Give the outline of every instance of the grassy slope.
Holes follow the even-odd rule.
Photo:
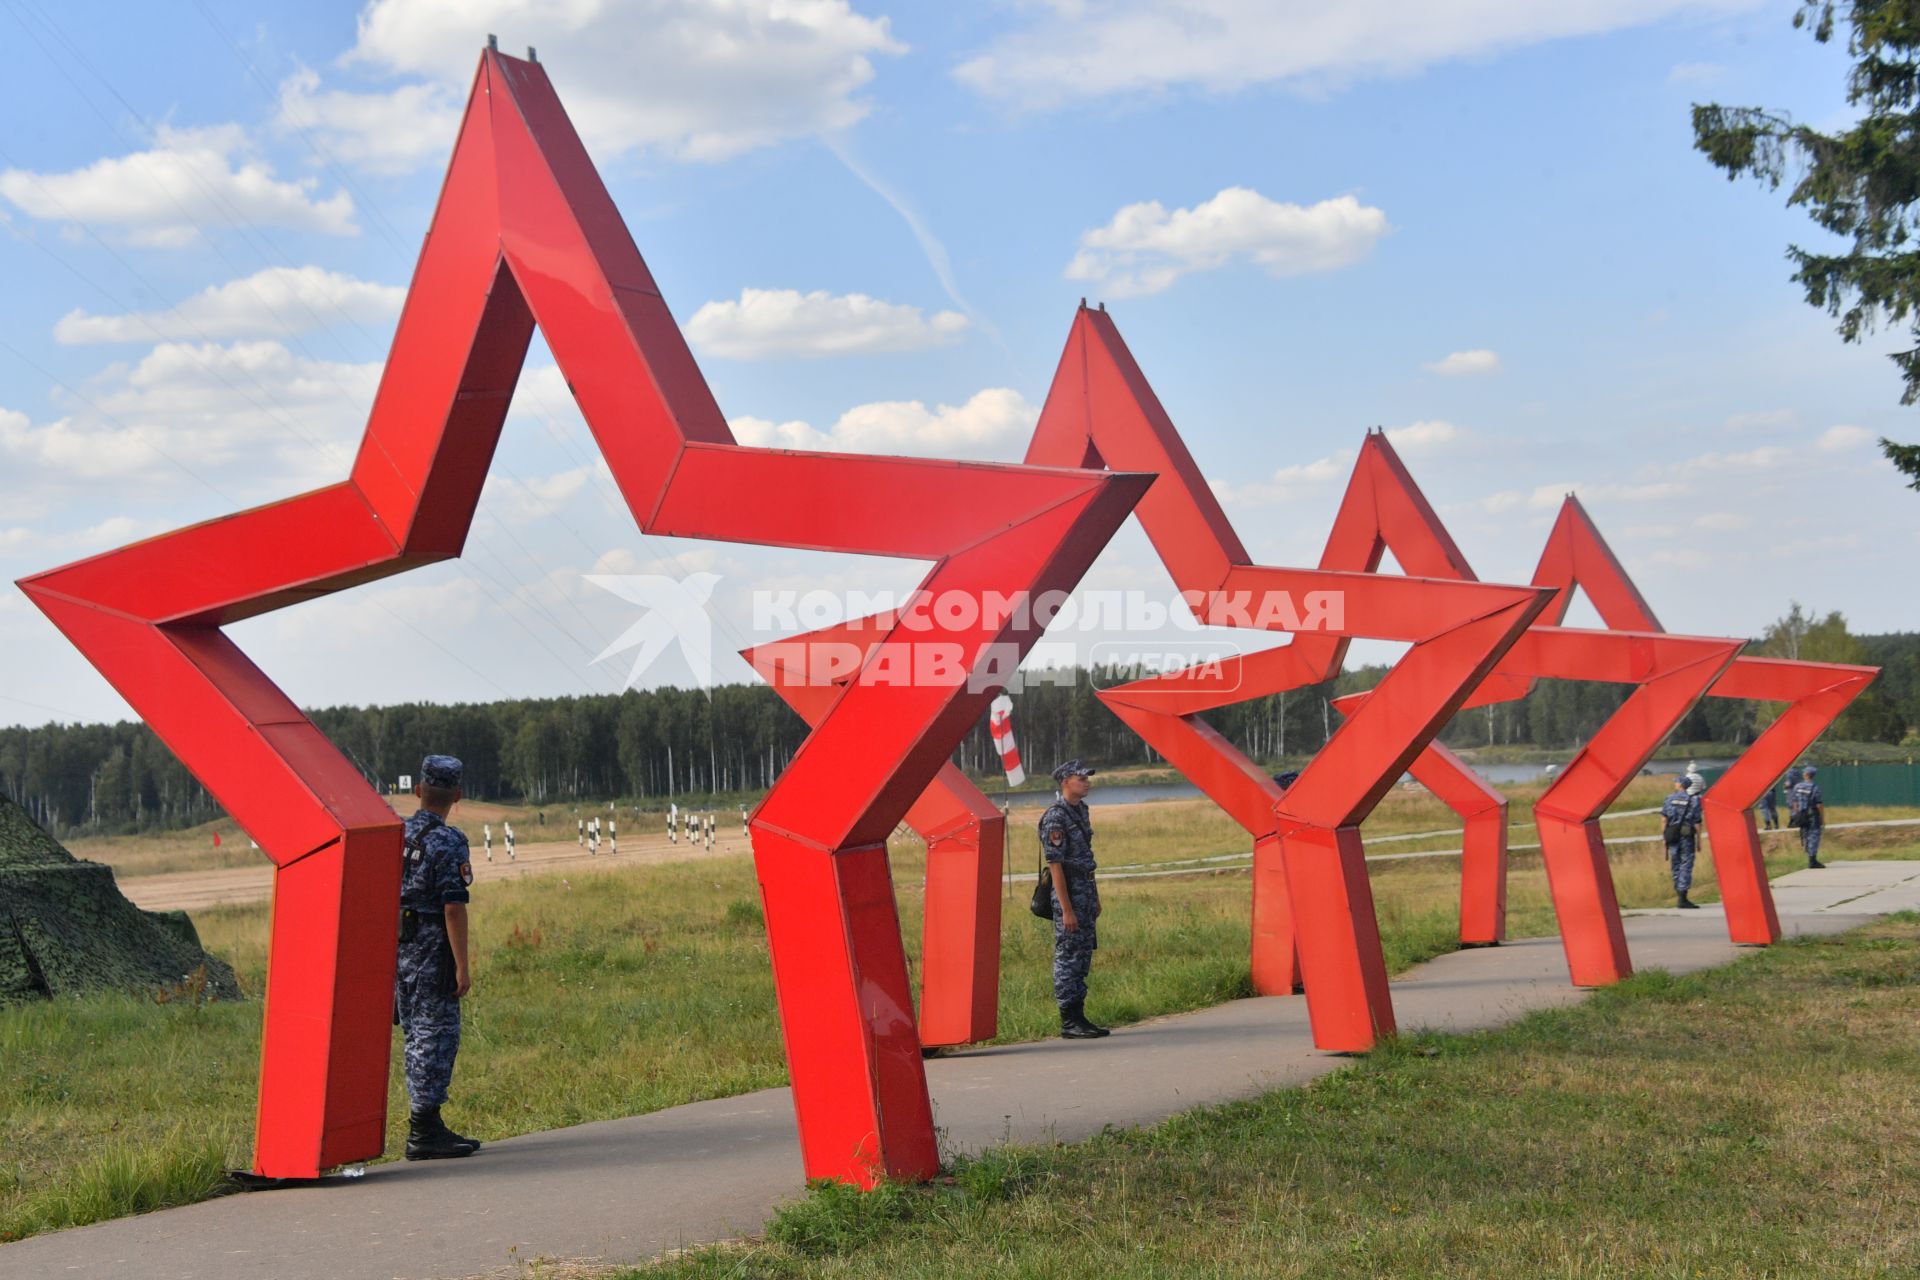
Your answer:
[[[529,878],[489,888],[475,906],[476,980],[449,1118],[483,1140],[782,1084],[784,1068],[754,876],[744,857],[698,863]],[[20,1009],[0,1017],[0,1061],[21,1085],[0,1094],[0,1239],[208,1195],[222,1166],[247,1164],[261,1012],[257,1003],[204,1006],[111,997]],[[1247,995],[1247,880],[1243,873],[1113,882],[1089,1004],[1096,1016],[1121,1023]],[[1456,919],[1458,862],[1438,859],[1377,864],[1372,878],[1388,961],[1395,971],[1451,948]],[[1099,815],[1102,860],[1113,865],[1243,849],[1244,837],[1210,804],[1187,802],[1111,809]],[[1025,913],[1020,885],[1004,917],[1001,1039],[1045,1037],[1057,1027],[1048,981],[1049,931]],[[267,909],[261,905],[213,910],[195,917],[208,949],[232,961],[248,990],[258,992],[265,970]],[[1554,926],[1538,856],[1516,855],[1509,882],[1511,935],[1550,933]],[[1667,900],[1664,864],[1654,845],[1619,850],[1614,874],[1625,906],[1659,905]],[[1369,834],[1445,827],[1446,815],[1417,793],[1396,792],[1383,803]],[[923,855],[916,843],[902,842],[894,858],[909,955],[917,954]],[[1834,833],[1835,856],[1920,856],[1908,831]],[[388,1150],[396,1150],[406,1107],[395,1067]],[[1016,814],[1011,847],[1029,851],[1027,819]],[[1798,861],[1782,842],[1776,871]],[[1696,896],[1713,897],[1710,873]],[[1645,807],[1636,790],[1621,805]]]
[[[1541,1013],[1494,1033],[1409,1038],[1309,1087],[1188,1114],[1150,1130],[1109,1134],[1080,1146],[1003,1150],[960,1165],[949,1184],[862,1197],[825,1187],[778,1214],[763,1242],[698,1250],[649,1268],[603,1273],[635,1280],[711,1278],[1096,1276],[1117,1280],[1152,1277],[1509,1276],[1875,1276],[1920,1274],[1919,1042],[1912,1032],[1920,1007],[1920,917],[1907,916],[1835,938],[1794,942],[1682,980],[1647,972],[1572,1009]]]

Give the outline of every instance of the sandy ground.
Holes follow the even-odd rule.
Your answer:
[[[587,867],[641,866],[751,853],[750,846],[741,828],[738,811],[715,810],[716,832],[713,849],[681,839],[670,843],[659,815],[647,815],[645,832],[636,832],[630,819],[622,819],[618,854],[604,838],[597,857],[579,846],[570,829],[572,811],[553,810],[550,824],[541,828],[524,809],[463,801],[453,817],[472,842],[476,884]],[[115,866],[119,888],[142,909],[197,911],[216,906],[264,901],[271,897],[273,868],[263,855],[249,850],[243,865],[231,865],[246,847],[244,834],[231,830],[219,859],[228,864],[200,869],[152,871],[145,864],[162,853],[172,865],[196,853],[206,834],[197,831],[157,837],[110,837],[74,843],[76,854]],[[1200,810],[1206,802],[1189,798],[1114,806],[1102,820],[1128,822],[1172,810]],[[562,839],[517,840],[515,861],[506,860],[502,819],[512,819],[517,834],[531,830],[547,835],[565,831]],[[1037,808],[1015,812],[1011,826],[1018,831],[1039,818]],[[411,795],[386,798],[403,817],[418,807]],[[493,857],[488,861],[484,847],[483,824],[493,824]]]
[[[733,826],[720,825],[711,850],[683,839],[671,844],[664,832],[651,829],[644,835],[622,833],[617,854],[603,837],[597,857],[571,839],[538,843],[517,841],[515,861],[507,861],[502,835],[496,826],[492,862],[487,861],[476,822],[467,828],[473,846],[474,879],[477,885],[529,875],[563,873],[570,869],[649,865],[745,853],[751,851],[735,815]],[[255,865],[118,877],[119,889],[142,909],[199,911],[213,906],[264,901],[271,897],[273,869],[263,858]]]

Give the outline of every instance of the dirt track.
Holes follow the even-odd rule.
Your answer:
[[[478,842],[472,851],[476,884],[576,869],[647,865],[747,853],[749,848],[736,820],[732,827],[720,827],[712,851],[684,840],[671,844],[664,833],[651,831],[645,836],[623,835],[616,855],[604,839],[597,857],[573,841],[518,842],[515,861],[508,863],[503,842],[497,830],[491,863]],[[264,901],[271,898],[273,867],[263,860],[253,865],[119,878],[119,887],[136,905],[148,910],[203,910],[213,906]]]

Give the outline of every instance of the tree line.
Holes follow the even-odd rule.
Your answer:
[[[806,726],[768,686],[756,684],[465,704],[322,708],[309,713],[314,722],[373,785],[392,786],[429,752],[451,751],[466,762],[466,792],[477,799],[553,803],[612,798],[655,803],[767,788],[807,736]],[[143,724],[0,728],[0,789],[55,834],[178,829],[221,816],[211,797]],[[1910,741],[1920,720],[1920,633],[1852,637],[1839,613],[1817,617],[1796,606],[1748,650],[1775,656],[1881,665],[1885,673],[1829,731],[1836,739],[1888,742]],[[1095,691],[1121,679],[1113,671],[1078,669],[1028,681],[1015,695],[1014,729],[1029,775],[1043,778],[1055,763],[1075,756],[1106,767],[1158,764],[1157,756],[1098,701]],[[1569,750],[1584,742],[1626,699],[1627,685],[1555,680],[1538,682],[1523,701],[1461,711],[1440,736],[1453,747],[1516,746]],[[1376,686],[1388,667],[1351,669],[1322,684],[1252,699],[1207,713],[1211,725],[1253,758],[1275,768],[1317,752],[1340,720],[1331,699]],[[1707,698],[1675,729],[1674,740],[1745,745],[1779,713],[1776,705]],[[974,776],[993,776],[1000,764],[983,717],[955,751],[954,762]]]

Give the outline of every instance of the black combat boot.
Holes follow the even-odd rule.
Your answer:
[[[460,1134],[444,1124],[445,1120],[441,1119],[441,1128],[447,1135],[456,1141],[470,1146],[475,1153],[483,1146],[480,1141]]]
[[[404,1157],[409,1160],[460,1158],[472,1155],[477,1147],[449,1131],[442,1121],[437,1106],[415,1110],[411,1113],[409,1134]]]
[[[1826,865],[1818,860],[1817,856],[1810,858],[1808,862],[1808,869],[1825,869]]]
[[[1074,1039],[1087,1039],[1098,1038],[1106,1033],[1085,1020],[1083,1012],[1083,1002],[1078,1001],[1060,1007],[1061,1038]]]
[[[1692,903],[1687,893],[1683,891],[1678,894],[1677,899],[1677,907],[1680,909],[1699,909],[1699,904]]]

